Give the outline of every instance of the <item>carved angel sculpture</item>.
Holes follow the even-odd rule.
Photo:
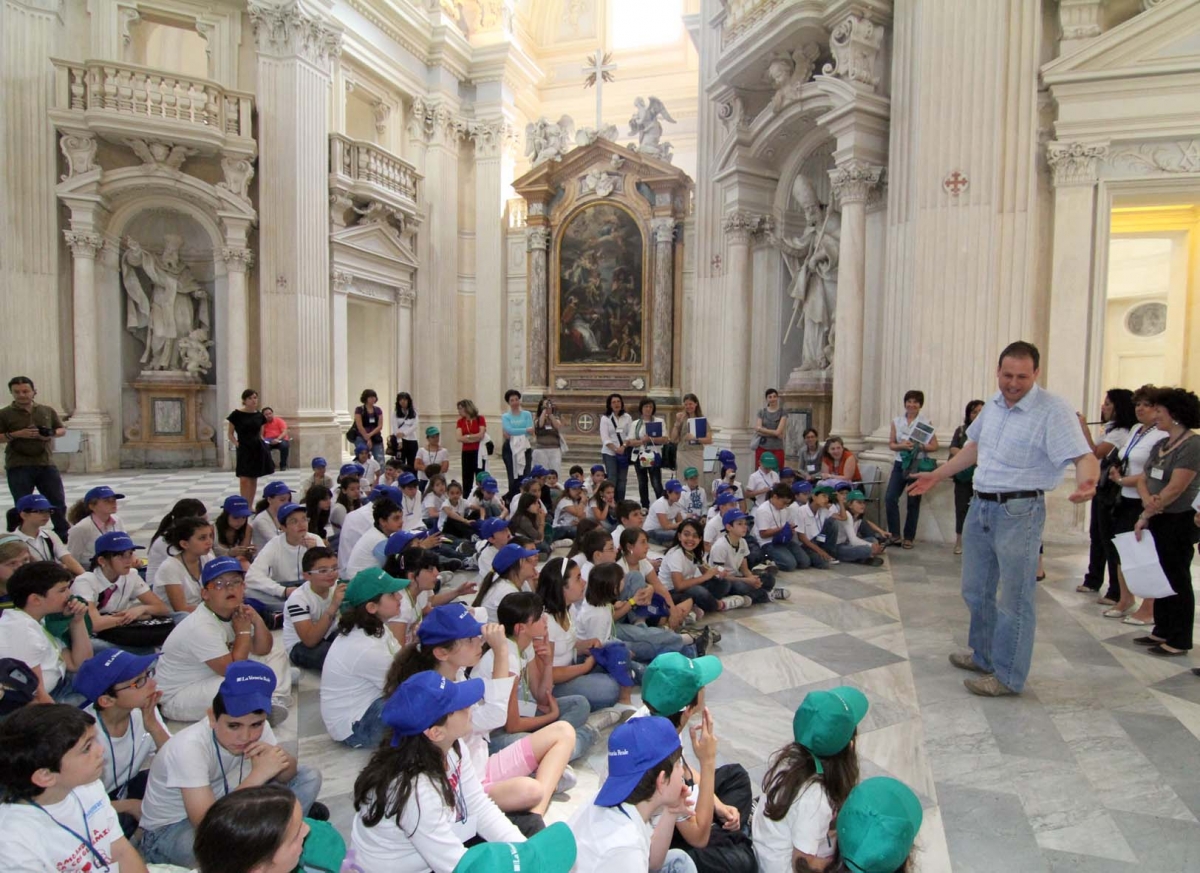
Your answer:
[[[555,123],[543,117],[534,122],[526,125],[526,146],[525,155],[530,158],[533,166],[548,160],[561,160],[563,154],[570,148],[575,136],[574,122],[569,115],[564,115]]]
[[[170,169],[179,170],[188,157],[198,154],[198,150],[179,145],[173,146],[171,144],[155,141],[148,142],[140,139],[129,139],[126,143],[146,165],[155,166],[164,166]]]
[[[664,118],[670,122],[675,123],[660,99],[651,95],[648,104],[641,96],[635,99],[635,111],[630,120],[630,134],[638,137],[638,151],[654,152],[658,149],[663,131],[659,118]]]

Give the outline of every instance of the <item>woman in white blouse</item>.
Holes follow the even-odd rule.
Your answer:
[[[604,413],[600,422],[601,451],[607,479],[615,485],[615,499],[618,504],[625,499],[629,462],[629,456],[626,450],[630,437],[632,425],[631,416],[626,412],[623,397],[617,392],[608,396]]]
[[[899,541],[904,549],[912,549],[919,518],[921,497],[907,496],[906,516],[901,539],[899,499],[909,483],[909,477],[916,472],[916,465],[926,454],[937,450],[939,446],[935,435],[930,434],[928,441],[923,444],[913,438],[914,430],[919,423],[932,428],[932,423],[920,413],[925,399],[923,391],[911,390],[904,395],[905,413],[892,421],[889,438],[889,449],[895,453],[894,462],[885,497],[886,515],[892,542]]]

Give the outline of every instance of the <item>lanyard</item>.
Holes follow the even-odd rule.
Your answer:
[[[214,749],[219,767],[220,767],[222,780],[224,788],[224,796],[229,794],[230,791],[224,766],[221,755],[221,749],[216,739],[215,730],[211,731]],[[243,778],[243,771],[245,759],[244,754],[240,758],[238,778],[238,785],[240,785]]]
[[[1140,429],[1136,435],[1127,443],[1124,454],[1122,458],[1123,462],[1127,461],[1133,449],[1136,445],[1146,434],[1155,429],[1155,425],[1145,429]]]
[[[120,784],[113,740],[103,719],[97,715],[97,720],[108,743],[113,769],[113,782],[119,799],[123,799],[127,793],[129,784],[132,780],[134,775],[134,762],[136,758],[137,740],[133,730],[133,723],[132,714],[130,714],[128,731],[131,741],[131,749],[127,780],[124,785]]]
[[[102,535],[107,531],[96,523],[94,515],[89,515],[89,519],[100,535]]]
[[[84,823],[84,830],[88,836],[82,835],[70,827],[57,820],[51,813],[35,801],[29,799],[28,803],[41,811],[55,823],[58,827],[72,836],[86,846],[98,865],[105,870],[111,869],[111,865],[100,852],[90,838],[91,834],[90,825],[82,802],[73,790],[70,795],[75,799]]]
[[[449,775],[449,779],[455,798],[455,824],[465,823],[469,817],[465,799],[465,793],[462,783],[461,773],[462,761],[461,755],[457,759],[454,770]]]

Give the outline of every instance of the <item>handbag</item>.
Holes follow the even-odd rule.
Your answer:
[[[345,438],[349,443],[354,444],[360,437],[358,430],[357,425],[352,424],[345,433]]]
[[[1124,464],[1120,457],[1118,450],[1114,448],[1100,463],[1099,483],[1096,488],[1094,499],[1098,506],[1111,512],[1118,504],[1121,493],[1121,486],[1111,479],[1109,473],[1111,469],[1122,469]]]
[[[163,617],[156,616],[137,620],[128,624],[111,628],[97,633],[97,637],[121,648],[156,648],[163,645],[175,626],[173,619],[169,616]]]
[[[678,465],[677,448],[677,444],[673,442],[668,442],[661,446],[660,457],[661,466],[676,470]]]

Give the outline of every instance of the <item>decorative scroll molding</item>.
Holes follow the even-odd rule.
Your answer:
[[[1047,143],[1047,162],[1052,170],[1054,186],[1079,185],[1093,185],[1097,180],[1098,162],[1108,157],[1108,145],[1104,143],[1096,143],[1066,142],[1054,141]]]
[[[255,173],[252,162],[247,159],[224,157],[221,162],[224,177],[224,181],[217,183],[216,187],[227,191],[248,205],[250,204],[249,187]]]
[[[411,286],[405,285],[397,287],[396,300],[401,307],[411,309],[415,304],[416,295],[414,290]]]
[[[880,57],[884,31],[883,27],[860,15],[851,13],[832,30],[830,40],[830,51],[833,56],[833,63],[824,65],[823,73],[876,90],[880,80]]]
[[[865,203],[870,196],[872,190],[880,184],[884,168],[856,160],[852,160],[829,171],[832,190],[840,204],[855,203]]]
[[[381,136],[385,134],[387,126],[387,122],[391,112],[391,106],[382,101],[378,101],[373,104],[372,109],[376,133]]]
[[[432,145],[440,145],[456,148],[458,140],[470,134],[468,122],[461,117],[446,103],[439,101],[430,101],[421,97],[413,97],[407,128],[410,138],[420,139]]]
[[[279,4],[250,0],[248,11],[253,26],[258,52],[282,56],[299,56],[310,62],[323,65],[340,56],[342,48],[342,30],[323,18],[310,14],[295,0]]]
[[[60,148],[67,160],[68,168],[67,174],[61,177],[61,181],[65,181],[69,178],[88,172],[95,168],[95,157],[97,149],[96,137],[89,135],[82,135],[64,134],[60,141]]]
[[[71,249],[74,257],[94,259],[97,253],[103,245],[103,239],[100,234],[91,232],[80,232],[68,230],[64,232],[64,238]]]
[[[1109,163],[1115,166],[1123,166],[1136,171],[1171,174],[1200,173],[1200,140],[1165,144],[1149,144],[1117,151],[1108,156]]]

